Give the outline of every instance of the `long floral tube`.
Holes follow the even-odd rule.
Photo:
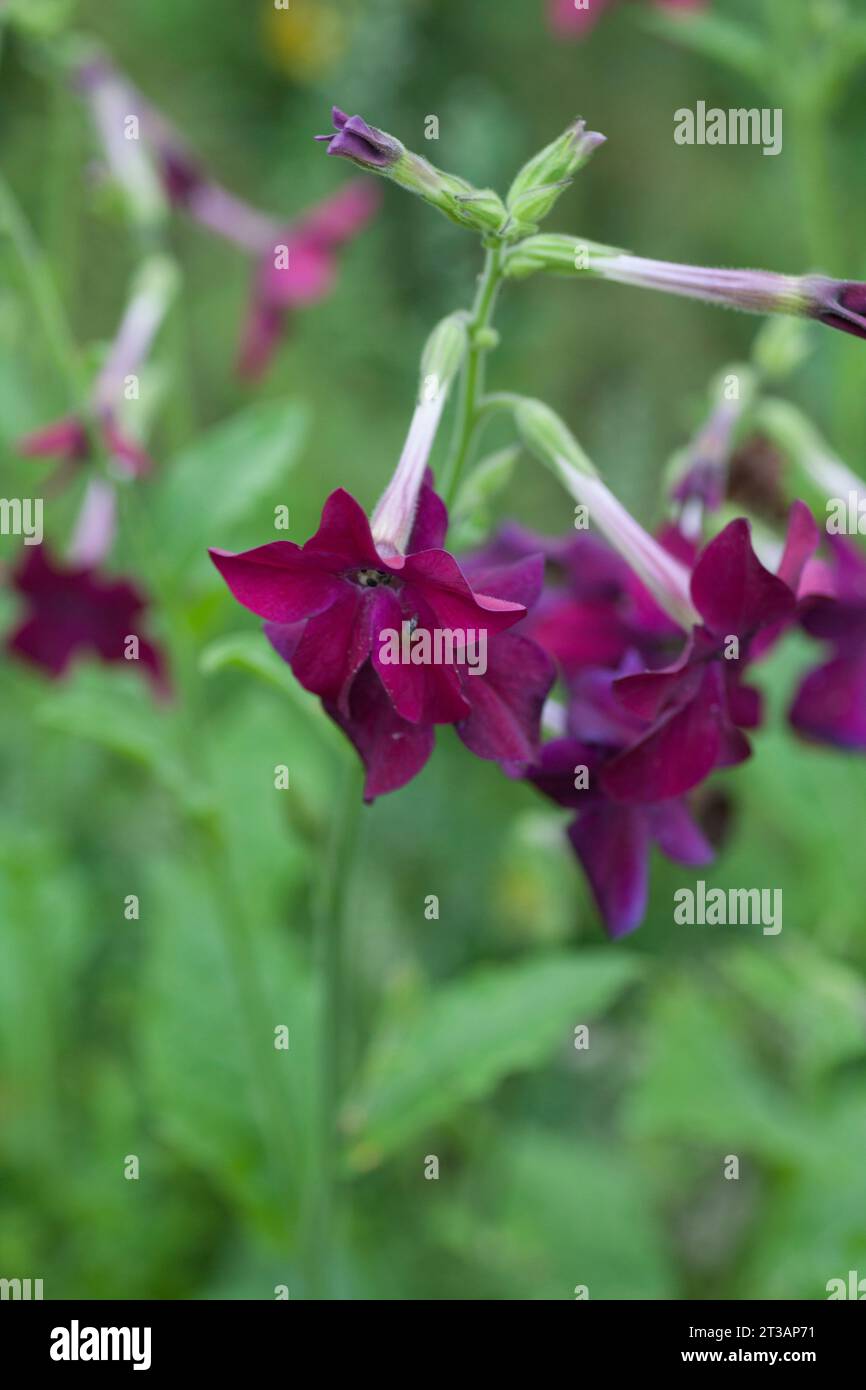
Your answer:
[[[758,314],[782,314],[810,318],[858,337],[866,338],[866,283],[838,280],[820,275],[797,277],[760,270],[713,268],[643,258],[579,238],[557,234],[539,234],[516,244],[506,257],[503,273],[510,278],[521,278],[540,270],[567,276],[587,275],[641,288],[647,288]]]
[[[626,561],[673,620],[687,631],[701,622],[690,597],[689,572],[646,532],[606,486],[574,438],[552,410],[540,401],[524,399],[515,408],[515,419],[520,433],[528,448],[556,473],[568,492],[587,509],[590,517],[612,546]]]

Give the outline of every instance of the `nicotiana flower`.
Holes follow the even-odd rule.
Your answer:
[[[363,181],[353,182],[287,221],[259,211],[215,181],[164,115],[149,104],[135,88],[104,59],[86,66],[80,80],[99,115],[98,123],[112,168],[118,165],[111,153],[118,138],[121,145],[138,143],[123,140],[123,119],[136,116],[167,200],[203,226],[254,257],[256,265],[250,304],[242,336],[238,367],[243,375],[256,378],[268,367],[290,311],[317,303],[331,292],[338,271],[338,250],[363,230],[379,206],[378,190]]]
[[[551,27],[558,36],[565,38],[582,38],[592,29],[605,12],[615,4],[617,0],[548,0],[548,16]],[[701,10],[709,0],[652,0],[657,8],[673,12],[687,12]]]
[[[374,185],[358,180],[346,185],[335,194],[310,208],[289,226],[271,233],[266,248],[259,257],[247,319],[243,334],[239,365],[242,375],[257,377],[265,370],[283,333],[289,312],[320,301],[332,291],[338,268],[337,251],[362,231],[379,207],[379,193]]]
[[[630,805],[611,799],[604,786],[603,770],[622,747],[634,742],[644,727],[642,720],[625,710],[614,694],[615,671],[585,671],[576,682],[568,713],[566,736],[546,744],[528,777],[538,790],[558,804],[577,813],[568,830],[569,840],[583,867],[609,934],[616,939],[640,926],[647,907],[650,851],[654,842],[668,857],[689,866],[707,864],[713,857],[712,848],[693,819],[684,798],[676,797]],[[623,670],[635,664],[631,657]]]
[[[855,544],[841,536],[829,535],[831,562],[824,593],[812,592],[801,599],[800,622],[810,635],[827,644],[831,653],[829,659],[804,677],[791,709],[790,718],[795,729],[807,739],[866,753],[866,557]]]
[[[320,696],[327,711],[353,741],[367,768],[367,800],[402,786],[422,769],[432,750],[435,724],[454,724],[465,744],[481,757],[526,764],[534,754],[542,706],[554,679],[550,661],[531,641],[505,631],[521,619],[542,585],[541,556],[493,571],[471,586],[455,559],[442,548],[447,525],[446,509],[428,482],[422,487],[404,554],[383,538],[377,540],[362,507],[341,488],[327,499],[318,531],[303,547],[282,540],[235,556],[213,549],[211,556],[236,599],[265,620],[265,633],[305,688]],[[483,633],[487,654],[485,674],[471,675],[466,661],[449,664],[390,663],[383,659],[383,634],[405,630],[452,633],[457,651],[470,651]]]
[[[509,521],[478,554],[464,559],[464,568],[471,577],[477,564],[510,562],[538,552],[545,557],[545,584],[542,594],[520,626],[520,632],[544,648],[555,661],[566,683],[589,667],[617,668],[628,651],[638,652],[649,666],[662,664],[665,654],[677,650],[683,631],[669,620],[621,557],[600,538],[587,531],[564,538],[540,535]],[[666,547],[667,536],[659,542]]]
[[[11,587],[25,602],[24,618],[6,639],[6,649],[58,679],[76,660],[93,654],[105,662],[140,664],[150,677],[157,692],[164,695],[168,690],[165,661],[159,648],[140,633],[148,600],[130,579],[105,576],[92,563],[63,562],[54,557],[45,544],[25,548],[10,575]]]
[[[606,766],[602,782],[609,797],[631,803],[650,803],[686,793],[716,768],[734,765],[750,756],[750,745],[742,730],[756,727],[760,720],[759,693],[742,682],[747,663],[797,617],[797,595],[804,566],[817,546],[817,526],[805,505],[798,502],[792,506],[788,537],[777,575],[770,573],[760,562],[751,546],[749,522],[741,519],[731,522],[701,553],[691,577],[691,597],[702,622],[695,626],[679,659],[669,668],[622,677],[614,689],[627,710],[648,723],[645,733]]]

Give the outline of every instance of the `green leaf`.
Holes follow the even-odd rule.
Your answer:
[[[166,860],[154,866],[142,894],[142,925],[147,934],[148,962],[142,986],[140,1035],[145,1079],[155,1131],[229,1198],[242,1205],[264,1230],[276,1235],[275,1216],[297,1219],[308,1181],[314,1131],[314,1085],[317,1038],[314,987],[289,938],[277,935],[272,921],[247,910],[241,921],[242,900],[225,902],[225,887],[212,872],[196,864]],[[289,1050],[274,1049],[274,1028],[280,1024],[289,1028]],[[244,968],[239,967],[238,938],[246,939]]]
[[[174,713],[171,709],[157,706],[140,676],[132,672],[109,672],[87,667],[76,673],[74,682],[47,696],[35,707],[34,718],[37,723],[72,737],[94,743],[144,767],[189,809],[201,809],[206,801],[203,792],[190,776],[186,759],[181,756]]]
[[[755,1026],[762,1019],[768,1042],[785,1061],[794,1080],[812,1084],[841,1063],[866,1054],[866,988],[853,970],[822,955],[811,943],[796,938],[771,955],[748,947],[732,952],[721,967],[738,992],[746,1015]]]
[[[306,411],[298,403],[278,401],[255,404],[214,428],[167,466],[158,497],[156,519],[160,541],[173,567],[181,567],[192,553],[198,551],[203,556],[208,546],[225,546],[235,526],[254,513],[273,490],[278,487],[296,462],[306,431]],[[273,515],[265,519],[272,530]]]
[[[590,1299],[660,1299],[674,1297],[673,1281],[658,1221],[654,1218],[648,1195],[652,1189],[652,1173],[641,1170],[638,1159],[620,1146],[593,1144],[538,1132],[516,1133],[503,1143],[498,1161],[502,1164],[503,1195],[496,1205],[496,1227],[527,1252],[523,1287],[512,1292],[515,1298],[575,1300],[577,1286],[585,1286]]]
[[[769,60],[767,52],[761,38],[753,31],[716,13],[699,14],[674,17],[655,10],[642,16],[643,24],[661,37],[671,39],[674,43],[759,82],[763,80]]]
[[[763,1072],[745,1042],[737,1022],[713,994],[686,977],[668,977],[651,1011],[642,1070],[626,1109],[626,1123],[635,1137],[662,1138],[719,1148],[720,1153],[751,1151],[771,1161],[797,1163],[812,1140],[801,1112]]]
[[[424,1130],[450,1117],[458,1108],[491,1092],[506,1075],[538,1066],[550,1053],[569,1044],[575,1027],[606,1009],[637,975],[635,960],[612,949],[604,951],[554,955],[513,965],[478,970],[454,984],[443,985],[409,1020],[395,1022],[373,1046],[360,1085],[346,1109],[346,1126],[353,1134],[350,1163],[360,1169],[376,1165]]]
[[[299,712],[322,741],[342,754],[346,746],[343,736],[324,712],[318,699],[303,689],[287,664],[281,659],[263,636],[257,632],[233,635],[217,640],[204,649],[200,657],[200,668],[204,675],[212,675],[229,668],[235,667],[252,674],[287,697],[295,711]]]

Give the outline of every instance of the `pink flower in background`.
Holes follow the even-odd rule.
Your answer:
[[[143,137],[141,144],[149,154],[158,196],[171,207],[182,209],[195,221],[255,258],[256,268],[250,304],[242,334],[238,368],[241,375],[255,379],[269,366],[291,311],[320,301],[332,291],[338,268],[337,251],[363,230],[379,206],[380,190],[364,181],[352,182],[287,222],[249,204],[215,181],[172,124],[106,59],[83,64],[77,79],[91,106],[110,169],[129,186],[141,181],[140,158],[134,165],[123,148],[135,143],[117,139],[118,112],[137,114]]]
[[[564,38],[581,38],[591,30],[606,11],[616,4],[616,0],[577,0],[548,0],[548,14],[550,26],[557,35]],[[709,0],[652,0],[657,8],[673,12],[693,12],[705,7]]]
[[[167,694],[166,666],[160,649],[141,635],[141,622],[148,600],[129,579],[105,576],[90,564],[64,563],[53,557],[45,544],[25,548],[11,575],[11,587],[25,602],[24,618],[6,639],[7,650],[46,671],[52,678],[61,678],[75,661],[89,654],[106,662],[143,666],[159,694]],[[137,660],[128,656],[130,637],[137,637],[138,651]]]
[[[373,184],[359,180],[350,182],[329,198],[311,208],[286,228],[272,233],[259,261],[255,277],[250,307],[243,333],[239,364],[241,375],[257,378],[267,368],[284,330],[289,312],[320,301],[332,291],[338,269],[337,251],[362,231],[377,210],[380,200],[379,189]]]
[[[34,431],[20,439],[16,446],[18,453],[25,457],[58,459],[64,464],[84,463],[92,458],[91,440],[84,422],[78,416],[69,416]],[[123,472],[136,477],[151,470],[152,461],[144,449],[118,429],[110,412],[106,412],[100,424],[100,434],[104,448]]]

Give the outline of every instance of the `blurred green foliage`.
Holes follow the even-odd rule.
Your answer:
[[[326,492],[340,483],[371,505],[396,461],[414,395],[418,355],[432,323],[469,299],[479,262],[474,239],[389,187],[379,221],[346,252],[336,293],[296,319],[271,375],[252,392],[231,374],[250,270],[243,258],[178,217],[169,231],[185,284],[155,357],[163,392],[150,441],[158,475],[125,498],[117,565],[142,577],[154,597],[153,628],[170,653],[177,697],[162,707],[126,672],[85,667],[57,688],[4,658],[0,755],[0,1276],[44,1277],[46,1297],[271,1298],[276,1284],[307,1294],[318,1060],[314,917],[344,756],[315,704],[296,688],[205,560],[207,544],[236,548],[269,538],[275,505],[290,505],[292,538],[309,535]],[[718,780],[731,804],[729,842],[707,882],[782,887],[785,930],[772,939],[751,928],[674,928],[670,903],[684,872],[657,861],[648,922],[626,947],[608,945],[561,834],[564,818],[440,731],[435,758],[415,784],[366,810],[348,910],[350,1079],[341,1122],[345,1145],[331,1294],[349,1298],[571,1298],[582,1283],[594,1298],[822,1298],[827,1280],[866,1267],[866,865],[861,846],[866,787],[861,763],[798,744],[784,728],[785,705],[809,652],[794,642],[761,671],[772,714],[750,764]],[[442,0],[294,0],[288,19],[263,0],[29,2],[26,31],[2,29],[0,140],[3,165],[43,248],[77,343],[88,349],[112,337],[137,248],[87,172],[95,151],[82,107],[46,57],[67,23],[94,33],[230,188],[287,219],[336,187],[347,172],[312,143],[335,100],[423,150],[424,116],[439,115],[437,164],[504,189],[518,166],[579,112],[609,137],[550,224],[657,258],[864,276],[866,192],[851,173],[863,163],[866,89],[831,71],[813,148],[793,112],[783,154],[675,147],[672,112],[682,105],[779,105],[780,66],[809,65],[814,43],[857,6],[797,0],[786,7],[720,0],[704,36],[624,5],[582,46],[554,39],[539,0],[509,5]],[[707,382],[727,362],[748,357],[756,323],[698,305],[612,286],[537,281],[504,295],[491,383],[545,398],[561,411],[625,501],[655,521],[662,464],[702,417]],[[0,458],[4,496],[27,494],[38,465],[15,458],[13,440],[70,406],[5,247],[0,245]],[[864,344],[825,332],[788,387],[856,471],[862,442]],[[542,528],[567,528],[572,507],[522,459],[492,506]],[[66,537],[82,484],[48,506],[49,537]],[[291,792],[274,792],[274,764],[291,768]],[[726,1155],[740,1157],[740,1181],[723,1180]],[[123,1180],[126,1155],[140,1157],[140,1180]],[[589,1023],[591,1048],[575,1050],[573,1030]],[[427,1155],[440,1158],[439,1182],[424,1181]],[[273,1049],[278,1024],[290,1029],[289,1051]],[[139,920],[123,917],[128,894],[140,898]],[[424,917],[428,894],[441,901],[439,921]],[[822,187],[832,200],[806,215]]]

